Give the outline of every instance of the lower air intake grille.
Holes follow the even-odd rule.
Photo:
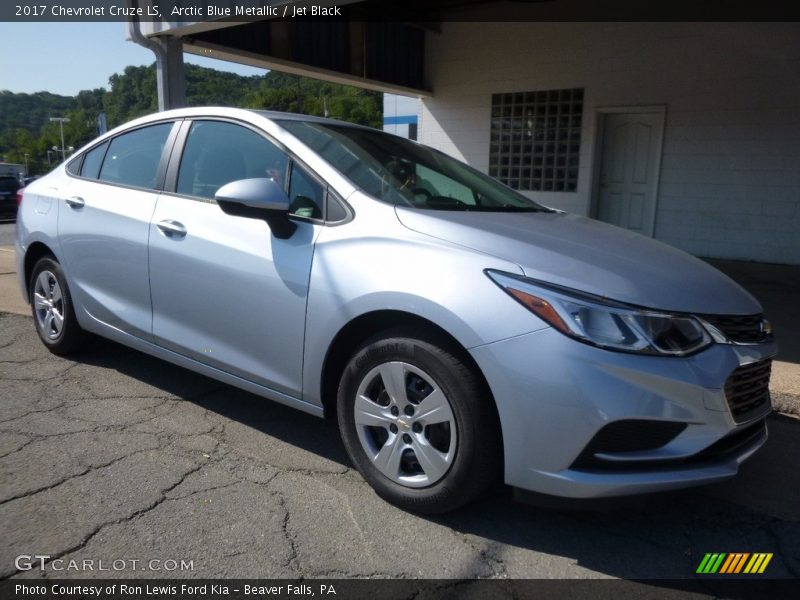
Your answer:
[[[590,468],[608,464],[608,462],[595,456],[597,454],[645,451],[662,447],[674,439],[687,427],[687,423],[664,421],[640,420],[621,420],[610,423],[598,431],[573,464],[571,468]]]
[[[740,422],[747,420],[753,412],[770,401],[769,386],[772,360],[767,359],[736,368],[726,381],[724,390],[727,402],[735,421]]]

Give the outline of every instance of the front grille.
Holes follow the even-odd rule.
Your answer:
[[[762,315],[749,315],[745,316],[727,315],[698,315],[704,320],[718,329],[730,340],[737,343],[759,343],[767,341],[771,338],[771,333],[763,330],[762,323],[764,320]]]
[[[735,421],[740,422],[747,420],[752,413],[770,401],[769,384],[772,362],[770,358],[739,367],[733,371],[726,381],[724,389],[728,405]]]

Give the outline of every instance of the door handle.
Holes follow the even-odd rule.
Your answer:
[[[172,220],[165,220],[157,223],[157,226],[163,233],[169,237],[182,238],[188,233],[185,227],[182,223]]]
[[[84,199],[78,196],[75,196],[64,199],[67,205],[74,209],[78,209],[84,207],[85,203]]]

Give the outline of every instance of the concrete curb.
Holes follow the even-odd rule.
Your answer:
[[[0,311],[8,312],[16,314],[30,316],[30,308],[24,301],[19,288],[16,271],[14,248],[13,246],[0,246]]]

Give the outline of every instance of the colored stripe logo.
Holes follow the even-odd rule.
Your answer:
[[[696,571],[699,574],[762,574],[766,569],[773,556],[773,553],[706,553]]]

